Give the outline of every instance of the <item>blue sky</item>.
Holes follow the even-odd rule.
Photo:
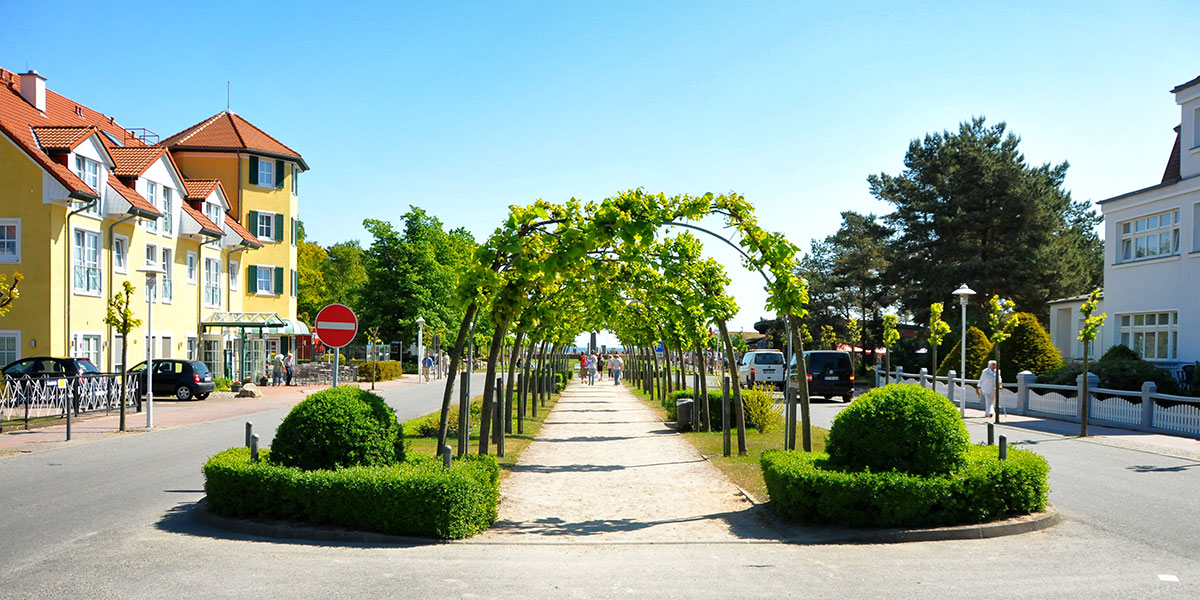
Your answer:
[[[738,191],[757,206],[764,223],[802,245],[836,231],[841,210],[882,213],[889,209],[869,196],[865,177],[876,172],[898,173],[909,140],[980,114],[1010,124],[1031,163],[1070,161],[1066,185],[1077,199],[1099,200],[1158,182],[1180,117],[1168,89],[1200,74],[1190,42],[1200,28],[1200,14],[1190,2],[971,3],[749,3],[655,2],[307,3],[59,3],[49,18],[43,4],[4,0],[5,32],[0,38],[0,66],[13,70],[38,69],[53,90],[115,117],[126,127],[147,127],[164,137],[226,108],[226,81],[231,81],[233,109],[303,154],[312,170],[301,179],[301,214],[310,237],[323,244],[363,237],[362,218],[398,219],[410,204],[423,207],[451,226],[465,226],[482,239],[502,220],[510,204],[575,197],[592,200],[635,186],[669,194]],[[712,253],[729,263],[742,312],[732,326],[747,329],[764,311],[761,283],[714,246]]]

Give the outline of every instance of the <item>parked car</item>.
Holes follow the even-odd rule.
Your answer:
[[[780,350],[753,350],[745,354],[739,367],[739,375],[743,384],[748,386],[753,382],[771,384],[781,388],[785,380],[785,362],[783,354]]]
[[[809,395],[823,397],[829,399],[840,396],[842,400],[848,402],[852,400],[855,377],[849,353],[840,351],[808,351],[804,353]],[[793,377],[797,376],[796,370],[792,368]],[[795,363],[793,358],[792,367]]]
[[[86,358],[27,357],[8,364],[2,370],[3,376],[17,378],[24,376],[36,377],[51,376],[68,377],[83,374],[100,374],[99,370]]]
[[[180,400],[187,400],[191,399],[204,400],[215,390],[215,384],[212,374],[203,362],[171,359],[157,359],[154,361],[153,388],[154,396],[174,396]],[[144,361],[129,369],[129,374],[139,374],[144,378],[146,369],[146,362]]]

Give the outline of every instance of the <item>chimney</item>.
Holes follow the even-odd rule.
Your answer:
[[[30,70],[29,72],[20,74],[21,93],[22,97],[39,111],[44,113],[46,108],[45,78],[40,75],[36,70]]]

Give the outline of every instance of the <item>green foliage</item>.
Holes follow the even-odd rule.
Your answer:
[[[1049,491],[1047,479],[1049,466],[1045,459],[1030,451],[1010,447],[1007,460],[999,461],[997,446],[970,446],[964,450],[964,466],[953,473],[924,477],[897,471],[846,471],[834,466],[826,454],[775,450],[764,452],[761,458],[764,479],[773,505],[778,512],[788,518],[806,522],[835,524],[856,527],[923,527],[985,522],[1045,510]]]
[[[896,344],[900,337],[898,330],[896,328],[898,321],[898,316],[889,314],[884,316],[883,323],[883,331],[882,340],[885,348],[890,348]]]
[[[1011,331],[1017,322],[1017,317],[1013,312],[1015,305],[1011,300],[1001,299],[997,294],[988,301],[989,313],[989,322],[991,333],[989,340],[994,346],[1002,343],[1010,337]]]
[[[136,288],[127,280],[122,282],[122,289],[109,299],[104,323],[112,327],[115,332],[123,336],[127,335],[135,328],[141,326],[142,320],[134,318],[130,299]]]
[[[1038,321],[1035,315],[1028,313],[1018,313],[1016,317],[1017,321],[1010,338],[1001,343],[1001,357],[999,366],[1006,381],[1015,381],[1017,373],[1027,370],[1037,375],[1042,375],[1062,366],[1061,354],[1054,346],[1048,334]]]
[[[1104,312],[1099,315],[1093,315],[1101,295],[1101,291],[1098,287],[1090,293],[1088,298],[1081,307],[1081,313],[1084,318],[1084,324],[1078,335],[1078,340],[1088,343],[1094,341],[1097,332],[1102,326],[1107,315]]]
[[[956,471],[963,465],[965,450],[969,443],[969,436],[956,408],[943,396],[929,389],[909,384],[891,384],[871,391],[855,400],[834,419],[826,446],[832,464],[848,470],[898,471],[920,475],[943,474]]]
[[[1089,364],[1089,370],[1099,378],[1101,388],[1131,391],[1140,391],[1143,382],[1150,381],[1155,383],[1160,393],[1174,394],[1179,391],[1178,383],[1170,373],[1139,357],[1136,352],[1123,345],[1112,346],[1098,361]],[[1083,364],[1079,361],[1073,361],[1038,377],[1038,382],[1060,385],[1076,385],[1078,376],[1083,373]]]
[[[272,458],[281,465],[296,467],[307,470],[369,465],[377,466],[395,464],[404,460],[403,432],[392,409],[376,394],[350,386],[342,386],[316,392],[295,406],[278,427],[272,446]]]
[[[402,369],[403,367],[402,363],[398,361],[357,361],[359,378],[366,381],[384,381],[398,379],[402,377],[403,373]]]
[[[468,537],[489,528],[497,516],[499,468],[494,458],[487,456],[469,456],[456,460],[450,470],[443,468],[440,461],[423,455],[414,456],[410,462],[384,466],[361,466],[332,470],[307,470],[279,465],[269,450],[260,450],[260,461],[252,464],[248,448],[238,446],[211,457],[203,467],[208,508],[213,513],[230,517],[289,520],[390,534],[455,539]]]
[[[434,438],[438,437],[440,415],[430,415],[418,423],[416,434],[419,437]],[[450,410],[448,416],[448,438],[453,438],[458,435],[459,421],[459,411],[457,405],[453,405]],[[482,409],[482,400],[471,401],[469,406],[470,416],[470,421],[478,424]]]
[[[230,391],[233,383],[232,379],[224,377],[215,377],[214,380],[215,387],[215,391],[219,392],[223,392]]]
[[[966,378],[975,378],[985,367],[992,349],[992,345],[983,332],[974,326],[967,328]],[[961,360],[960,348],[961,344],[961,339],[946,354],[936,373],[940,376],[946,376],[951,369],[959,371]],[[964,376],[960,372],[958,376]]]
[[[776,429],[784,423],[784,418],[776,408],[772,386],[759,384],[749,389],[742,389],[743,412],[746,426],[756,429],[761,433],[767,433]],[[718,392],[718,409],[720,396]]]

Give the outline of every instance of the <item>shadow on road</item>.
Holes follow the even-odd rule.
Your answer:
[[[703,458],[694,460],[631,465],[605,465],[583,464],[561,465],[536,465],[522,464],[514,465],[508,469],[514,472],[549,473],[578,472],[608,472],[669,465],[703,462]]]
[[[757,505],[746,510],[659,520],[611,519],[599,519],[571,522],[554,517],[544,518],[529,522],[497,521],[493,526],[493,531],[508,533],[566,537],[585,537],[613,533],[637,531],[668,524],[714,520],[722,520],[728,524],[733,535],[741,539],[778,539],[778,534],[762,521],[767,512],[764,506]]]

